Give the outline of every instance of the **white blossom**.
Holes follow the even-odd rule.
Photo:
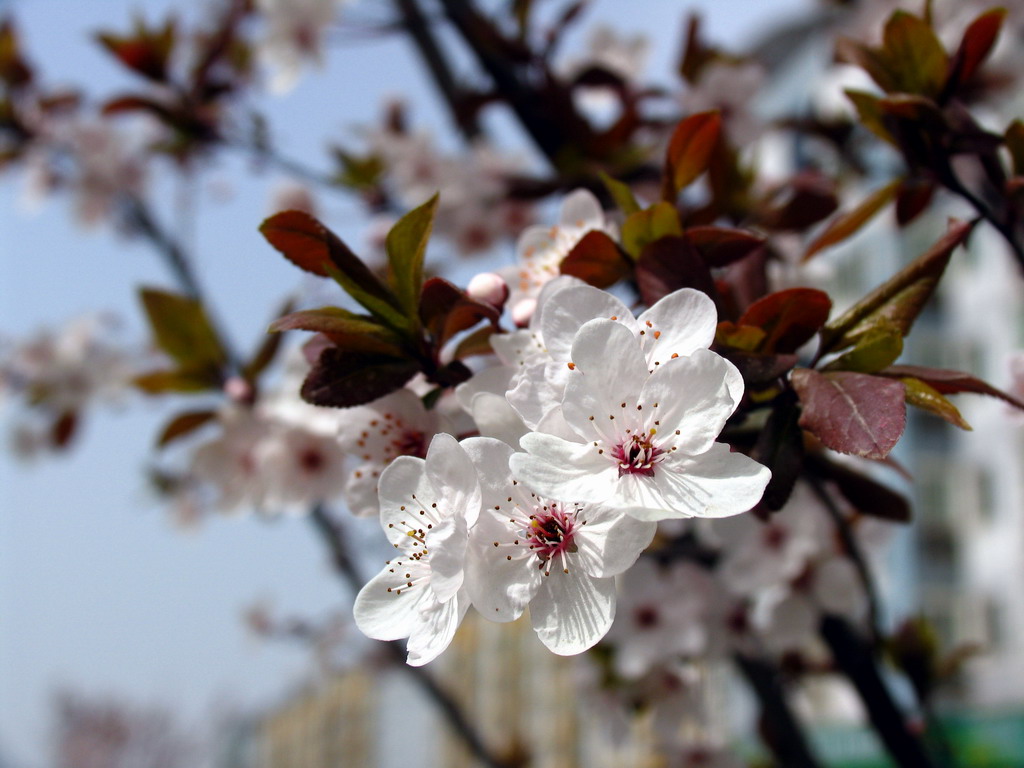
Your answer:
[[[771,474],[767,468],[715,441],[737,404],[743,381],[733,365],[709,350],[697,349],[687,356],[669,359],[650,370],[642,349],[632,331],[614,320],[598,319],[586,323],[577,334],[571,350],[572,368],[562,403],[562,417],[574,434],[572,439],[536,431],[523,436],[520,443],[527,453],[517,454],[511,460],[512,471],[539,493],[555,499],[603,503],[641,519],[656,520],[677,517],[724,517],[748,511],[760,498]]]
[[[513,621],[530,605],[531,622],[541,641],[553,652],[563,655],[578,654],[594,645],[609,630],[615,614],[615,576],[629,568],[651,540],[656,526],[624,516],[620,511],[598,505],[552,501],[539,496],[513,478],[507,468],[512,448],[496,439],[476,438],[463,442],[479,473],[482,493],[482,512],[471,534],[467,587],[473,604],[482,615],[494,621]]]
[[[381,640],[408,638],[408,664],[418,667],[434,659],[448,646],[470,603],[463,585],[468,530],[480,513],[481,489],[467,453],[451,435],[439,434],[432,440],[425,459],[401,455],[382,473],[380,487],[380,521],[386,535],[398,553],[358,592],[354,608],[355,621],[360,630],[369,637]]]

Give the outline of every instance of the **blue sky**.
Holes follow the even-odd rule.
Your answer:
[[[156,430],[170,411],[133,396],[121,410],[92,413],[73,452],[26,465],[0,453],[0,751],[19,768],[46,766],[49,695],[59,686],[174,706],[198,719],[216,699],[254,708],[274,701],[309,672],[308,658],[296,649],[263,645],[249,638],[239,618],[245,604],[268,598],[283,612],[315,616],[339,606],[341,593],[308,522],[215,519],[193,534],[178,533],[146,492],[143,474]],[[0,333],[21,336],[96,309],[112,310],[128,321],[127,337],[143,339],[134,290],[139,284],[173,287],[169,278],[147,248],[103,231],[82,231],[72,221],[65,200],[53,200],[31,216],[24,212],[18,178],[0,176]],[[299,274],[269,249],[256,230],[277,175],[265,174],[253,179],[243,158],[221,161],[206,178],[235,188],[229,203],[215,203],[201,185],[201,215],[192,243],[199,256],[199,273],[236,343],[247,349],[263,330],[283,291],[297,284]],[[383,96],[398,93],[414,95],[416,121],[443,134],[448,124],[431,103],[429,86],[415,74],[413,57],[401,40],[368,42],[332,51],[327,71],[307,77],[287,97],[263,103],[288,154],[314,163],[321,155],[324,137],[376,119]],[[88,40],[97,28],[126,28],[132,8],[142,7],[150,19],[172,5],[193,16],[202,3],[168,1],[0,0],[0,6],[13,8],[30,54],[49,83],[81,83],[96,96],[132,82]],[[746,39],[786,12],[810,6],[809,0],[725,0],[671,4],[648,0],[629,4],[628,30],[646,32],[655,42],[650,72],[663,76],[676,54],[686,7],[703,6],[712,38],[731,42]],[[323,199],[324,219],[358,243],[361,221],[357,207],[338,196]],[[595,1],[590,20],[615,20],[620,3]],[[164,182],[157,190],[171,196],[182,191]]]

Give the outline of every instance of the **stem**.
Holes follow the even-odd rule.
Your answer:
[[[393,0],[402,17],[402,25],[419,52],[439,91],[448,108],[453,120],[465,139],[472,141],[482,133],[475,109],[467,108],[466,91],[457,83],[449,62],[440,46],[424,13],[415,0]]]
[[[406,653],[402,644],[398,641],[385,642],[388,653],[388,658],[411,678],[438,708],[452,730],[463,742],[476,759],[489,768],[508,768],[508,764],[500,759],[491,752],[461,706],[438,682],[427,670],[421,667],[412,667],[405,663]],[[355,594],[365,584],[346,548],[342,526],[332,518],[323,505],[318,504],[312,509],[310,517],[316,529],[329,547],[335,569]]]
[[[766,661],[737,653],[734,659],[740,671],[746,679],[761,704],[760,725],[763,739],[777,759],[779,765],[788,768],[819,768],[821,764],[813,754],[802,729],[788,703],[776,666]]]
[[[847,518],[843,516],[835,502],[820,480],[820,479],[809,473],[805,475],[813,491],[825,507],[832,518],[846,554],[853,563],[860,579],[868,602],[868,622],[871,634],[872,645],[876,647],[882,636],[880,602],[877,589],[863,552],[852,531]]]
[[[1012,227],[1003,217],[997,216],[995,211],[961,182],[951,167],[947,167],[938,175],[943,184],[952,192],[962,197],[973,207],[980,217],[991,224],[1003,237],[1010,247],[1019,266],[1024,270],[1024,245],[1016,238]]]
[[[934,768],[935,764],[919,738],[908,729],[905,716],[893,699],[879,672],[870,646],[845,619],[827,614],[821,622],[821,635],[831,649],[835,664],[852,683],[863,701],[872,724],[896,764],[902,768]]]

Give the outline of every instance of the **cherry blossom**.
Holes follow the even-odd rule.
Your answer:
[[[364,517],[376,514],[378,481],[384,469],[400,455],[423,458],[431,437],[438,433],[454,431],[448,419],[435,410],[427,411],[415,393],[408,389],[402,389],[366,405],[346,410],[338,433],[342,449],[350,455],[348,477],[344,490],[344,496],[350,510],[356,516]]]
[[[672,358],[651,370],[633,332],[615,320],[597,319],[583,325],[572,344],[572,370],[562,403],[562,416],[575,437],[568,439],[550,433],[530,432],[519,441],[526,452],[511,457],[512,472],[538,492],[554,499],[603,503],[644,520],[689,517],[724,517],[748,511],[760,498],[771,474],[767,468],[715,441],[738,402],[735,396],[742,388],[742,380],[733,365],[709,350],[695,349],[689,356]]]
[[[398,554],[358,592],[353,612],[357,626],[366,636],[381,640],[408,638],[408,664],[418,667],[436,658],[449,644],[470,603],[463,584],[468,532],[480,513],[481,491],[475,472],[465,470],[471,465],[468,454],[451,435],[437,434],[431,442],[424,459],[401,455],[382,473],[380,485],[380,521],[386,535]]]
[[[536,298],[544,284],[558,276],[560,263],[585,234],[593,230],[599,230],[613,234],[615,230],[612,224],[606,221],[600,203],[594,195],[585,189],[579,189],[568,195],[563,201],[558,224],[550,227],[538,226],[528,227],[519,238],[517,245],[517,266],[504,272],[509,283],[511,292],[509,304],[514,314],[518,305]]]
[[[297,82],[302,66],[308,62],[322,64],[322,52],[326,30],[332,21],[342,0],[257,0],[256,7],[266,20],[265,35],[258,45],[257,52],[260,59],[272,74],[269,86],[271,92],[280,94],[291,90]]]
[[[463,443],[479,472],[482,495],[482,512],[471,534],[467,587],[474,606],[489,620],[513,621],[530,605],[531,622],[541,641],[553,652],[563,655],[577,654],[593,646],[611,627],[615,610],[615,576],[629,568],[652,538],[656,525],[632,519],[613,509],[591,504],[552,501],[540,497],[510,475],[507,468],[512,449],[506,444],[489,438],[471,438]]]

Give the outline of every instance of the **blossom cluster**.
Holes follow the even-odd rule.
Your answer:
[[[612,295],[566,278],[547,284],[530,326],[495,344],[506,370],[488,370],[462,387],[461,398],[474,415],[489,411],[490,419],[480,419],[483,436],[463,439],[444,434],[434,436],[424,457],[399,456],[380,474],[380,521],[397,554],[361,591],[354,606],[357,625],[370,637],[387,640],[409,637],[409,664],[426,664],[445,649],[470,605],[492,621],[513,621],[530,608],[530,619],[541,641],[556,654],[576,654],[593,646],[609,631],[615,616],[616,576],[625,573],[653,540],[658,520],[732,516],[749,510],[760,500],[770,471],[716,439],[743,395],[743,381],[733,365],[708,349],[718,317],[707,296],[687,288],[673,293],[638,317]],[[494,408],[503,396],[508,407]]]

